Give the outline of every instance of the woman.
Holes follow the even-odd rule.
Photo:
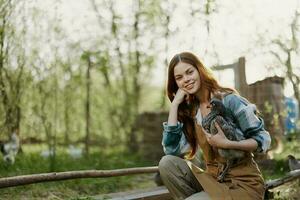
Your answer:
[[[263,199],[265,188],[262,176],[253,158],[252,152],[266,152],[270,145],[271,140],[269,134],[264,128],[263,120],[256,116],[256,111],[255,106],[242,97],[233,89],[220,86],[209,71],[203,65],[196,56],[188,52],[184,52],[174,56],[169,64],[167,90],[169,99],[172,103],[169,112],[168,122],[163,123],[164,128],[162,144],[166,155],[161,160],[159,164],[159,170],[163,181],[170,192],[174,199],[252,199]],[[222,95],[224,105],[230,110],[240,130],[244,135],[246,139],[241,141],[231,141],[226,138],[221,128],[216,124],[218,130],[217,134],[212,136],[206,132],[201,126],[202,118],[206,116],[210,111],[209,101],[215,94]],[[217,177],[221,173],[227,161],[218,154],[217,148],[244,150],[247,156],[230,168],[225,177],[225,181],[221,183],[217,181]],[[205,172],[190,161],[194,156],[199,147],[201,148],[206,167]]]

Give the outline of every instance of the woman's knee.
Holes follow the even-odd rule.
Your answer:
[[[177,158],[178,160],[178,157],[171,155],[166,155],[162,157],[160,161],[158,166],[159,168],[159,170],[160,172],[172,167],[173,165],[174,167],[174,162]]]

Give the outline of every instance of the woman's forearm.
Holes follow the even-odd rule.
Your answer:
[[[168,125],[172,126],[173,125],[177,125],[177,117],[178,107],[179,105],[175,103],[172,103],[170,108],[168,120]]]
[[[252,152],[256,150],[258,146],[258,145],[257,141],[251,138],[247,139],[239,141],[231,141],[229,140],[227,145],[223,148],[230,149],[234,149],[246,151]]]

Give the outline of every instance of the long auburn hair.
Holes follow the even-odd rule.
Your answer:
[[[237,93],[237,91],[231,88],[225,87],[220,86],[216,79],[213,76],[210,70],[204,66],[198,58],[193,53],[187,52],[181,52],[183,53],[176,54],[171,60],[168,67],[167,93],[169,100],[172,102],[176,93],[178,89],[174,75],[174,69],[176,65],[180,62],[186,63],[191,65],[195,67],[199,73],[201,82],[200,85],[199,93],[203,94],[206,89],[210,95],[211,94],[218,92],[233,93]],[[184,132],[188,141],[191,146],[191,150],[187,156],[187,158],[193,158],[197,150],[197,141],[195,132],[194,121],[194,117],[196,113],[197,107],[198,109],[200,103],[198,99],[193,95],[189,95],[189,101],[184,101],[179,105],[178,112],[178,120],[184,124]]]

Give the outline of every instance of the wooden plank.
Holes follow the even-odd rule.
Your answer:
[[[162,187],[149,188],[151,189],[143,190],[137,190],[126,192],[108,194],[106,195],[96,196],[95,199],[104,199],[106,198],[114,200],[171,200],[172,198],[169,192],[165,187],[166,186],[160,186]],[[281,185],[294,180],[300,178],[300,170],[295,170],[290,172],[285,176],[281,178],[274,180],[268,181],[266,184],[266,188],[268,193],[268,189],[272,189]]]
[[[216,66],[211,67],[212,70],[219,70],[232,69],[236,68],[238,64],[238,62],[235,63],[226,65],[222,65]]]
[[[127,192],[123,192],[107,194],[103,195],[93,196],[92,198],[96,200],[110,199],[111,200],[172,200],[172,198],[169,192],[164,185],[159,187],[152,188],[148,189],[140,190],[135,190]]]

